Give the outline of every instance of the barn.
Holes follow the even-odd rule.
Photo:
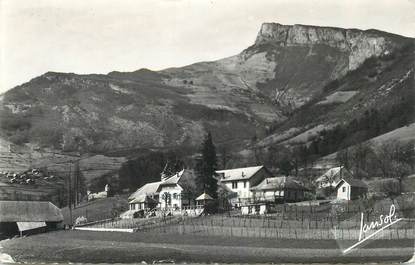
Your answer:
[[[63,216],[60,209],[50,202],[44,201],[0,201],[0,238],[8,237],[19,234],[21,235],[47,231],[57,229],[62,227]]]

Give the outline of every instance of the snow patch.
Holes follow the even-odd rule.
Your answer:
[[[326,97],[324,100],[317,103],[322,105],[326,104],[341,103],[345,103],[358,93],[357,91],[338,91]]]
[[[109,86],[111,89],[117,92],[125,94],[132,94],[131,92],[126,89],[116,85],[110,83]]]

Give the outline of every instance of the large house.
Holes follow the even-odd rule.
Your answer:
[[[358,179],[348,179],[344,178],[339,181],[339,182],[336,187],[337,193],[337,199],[342,200],[352,200],[360,198],[365,197],[367,196],[368,188],[368,186],[362,181]]]
[[[147,183],[141,187],[128,198],[130,207],[130,211],[136,211],[141,210],[148,211],[157,208],[164,210],[171,209],[179,210],[186,206],[194,205],[194,198],[196,198],[195,189],[196,191],[195,176],[193,170],[183,170],[170,177],[166,177],[162,172],[161,180],[156,182]]]
[[[233,169],[221,170],[216,171],[219,177],[220,184],[226,186],[226,188],[235,193],[238,194],[230,201],[233,206],[240,206],[244,204],[249,203],[253,198],[251,188],[259,184],[266,178],[270,177],[271,173],[263,166],[252,166],[254,167],[237,168]]]
[[[265,178],[262,182],[255,186],[251,188],[253,196],[255,202],[274,202],[278,201],[289,202],[301,201],[304,200],[304,192],[307,190],[300,181],[297,180],[292,177],[282,176],[284,177],[275,177]]]
[[[196,197],[194,193],[196,189],[196,183],[195,181],[196,177],[194,171],[190,170],[182,170],[171,177],[160,183],[159,188],[159,201],[160,209],[167,209],[171,208],[176,209],[181,209],[184,207],[192,206]]]
[[[275,203],[282,202],[291,202],[302,201],[305,197],[305,193],[308,189],[305,188],[301,182],[297,180],[292,177],[268,177],[264,179],[257,185],[250,188],[251,193],[252,191],[252,196],[251,200],[247,203],[241,205],[241,210],[242,214],[246,215],[257,214],[263,214],[267,213],[271,205]]]

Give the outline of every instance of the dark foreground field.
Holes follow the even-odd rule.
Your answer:
[[[24,238],[15,239],[2,242],[2,252],[9,254],[17,261],[26,262],[74,262],[97,263],[134,263],[143,261],[150,262],[158,261],[191,262],[208,263],[212,262],[231,263],[279,263],[283,262],[302,263],[324,262],[328,263],[369,262],[401,262],[409,259],[414,254],[414,244],[412,240],[387,240],[375,241],[364,248],[353,251],[346,255],[342,255],[335,240],[282,240],[251,238],[230,238],[209,236],[205,237],[190,235],[175,235],[148,233],[128,233],[77,231],[59,231],[45,234],[41,234]]]

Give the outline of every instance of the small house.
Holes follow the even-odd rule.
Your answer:
[[[265,178],[262,182],[255,186],[251,188],[255,202],[293,202],[300,201],[304,200],[304,194],[308,189],[299,181],[292,177],[282,176],[284,177],[273,177]]]
[[[271,176],[271,174],[263,165],[250,167],[221,170],[215,171],[219,176],[219,182],[227,187],[230,191],[234,192],[238,195],[231,200],[232,205],[237,207],[247,203],[251,203],[253,199],[253,194],[250,188],[257,185],[267,177]]]
[[[347,169],[342,166],[340,167],[334,167],[329,169],[322,175],[318,177],[315,181],[317,188],[321,189],[326,188],[332,188],[334,189],[339,181],[343,178],[351,178],[351,174]]]
[[[339,181],[339,182],[336,187],[337,195],[337,199],[344,200],[352,200],[360,198],[365,197],[367,196],[368,188],[367,184],[365,183],[361,180],[357,179],[348,179],[344,178]]]

